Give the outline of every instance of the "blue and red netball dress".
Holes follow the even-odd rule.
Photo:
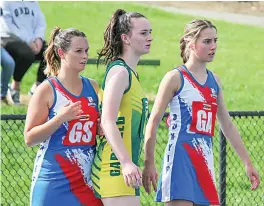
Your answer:
[[[214,135],[214,130],[217,108],[217,97],[219,90],[218,85],[212,73],[207,70],[208,77],[204,85],[199,84],[185,66],[181,66],[177,68],[181,75],[182,84],[180,88],[175,94],[170,103],[169,138],[164,157],[162,171],[157,194],[156,201],[161,202],[165,202],[173,200],[186,200],[191,201],[197,204],[206,205],[219,204],[218,196],[215,184],[214,172],[212,135]]]
[[[32,181],[30,202],[32,206],[51,206],[56,205],[71,206],[82,205],[97,206],[102,205],[101,200],[95,198],[92,187],[91,174],[91,166],[95,155],[96,139],[96,134],[97,120],[99,116],[98,109],[98,101],[97,96],[90,82],[87,78],[82,77],[83,88],[80,96],[76,96],[68,92],[59,81],[56,77],[48,79],[53,89],[54,95],[54,102],[49,111],[48,119],[52,119],[64,105],[66,105],[69,101],[74,102],[81,101],[83,113],[83,118],[63,123],[48,139],[41,144],[35,160]]]

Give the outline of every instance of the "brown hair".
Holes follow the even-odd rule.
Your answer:
[[[98,55],[97,66],[101,57],[104,57],[104,63],[107,64],[112,61],[118,58],[118,56],[122,54],[123,52],[123,44],[121,38],[121,34],[129,34],[132,28],[131,18],[146,18],[145,16],[139,13],[135,12],[130,12],[128,13],[122,9],[117,9],[112,16],[112,17],[104,33],[104,45],[100,52],[98,52],[99,57]]]
[[[206,20],[194,20],[185,25],[184,34],[180,40],[180,44],[181,56],[183,60],[183,63],[185,63],[188,61],[190,54],[189,47],[190,43],[191,43],[195,42],[198,38],[202,30],[206,29],[207,28],[213,28],[217,30],[216,28],[210,21]]]
[[[48,46],[45,52],[45,59],[47,63],[47,67],[44,71],[45,74],[49,76],[57,76],[59,72],[61,64],[61,60],[58,54],[58,50],[60,47],[63,51],[67,52],[68,51],[71,44],[72,37],[86,37],[84,33],[76,29],[72,28],[64,29],[63,31],[60,27],[55,27],[51,33],[50,38],[50,42],[49,40]]]

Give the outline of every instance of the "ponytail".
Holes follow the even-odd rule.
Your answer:
[[[109,62],[114,60],[122,53],[122,49],[121,32],[119,21],[119,17],[125,14],[127,12],[122,9],[117,9],[112,16],[112,17],[104,33],[104,45],[100,52],[98,52],[98,56],[97,65],[98,67],[99,62],[101,57],[105,57],[103,61],[104,61],[105,64],[109,63]]]
[[[45,52],[45,59],[47,63],[47,66],[45,70],[44,71],[45,74],[49,76],[57,76],[59,72],[60,68],[60,66],[61,62],[57,52],[58,47],[55,45],[55,41],[56,35],[57,37],[62,30],[58,27],[55,27],[50,36],[50,40],[48,44],[48,46]]]
[[[59,73],[61,66],[61,60],[58,54],[58,49],[60,48],[65,52],[67,52],[70,48],[73,36],[74,37],[81,37],[86,38],[86,35],[82,32],[77,29],[73,28],[63,29],[65,30],[60,29],[59,27],[55,27],[52,32],[50,36],[50,40],[48,46],[48,47],[45,52],[45,59],[47,63],[47,67],[44,71],[45,74],[49,76],[57,76]]]
[[[183,60],[184,65],[187,61],[189,57],[187,55],[186,43],[184,39],[184,38],[183,36],[180,40],[180,44],[181,56]]]

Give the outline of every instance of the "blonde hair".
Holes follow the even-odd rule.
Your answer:
[[[69,28],[64,30],[58,27],[55,27],[51,33],[50,38],[50,42],[49,40],[48,46],[45,52],[45,59],[47,63],[47,67],[44,71],[45,74],[49,76],[57,76],[59,72],[61,64],[61,60],[58,54],[58,50],[60,47],[63,51],[67,52],[68,51],[71,44],[71,39],[76,36],[79,37],[86,37],[84,33],[78,30],[73,28]]]
[[[184,34],[181,38],[180,40],[180,44],[181,56],[183,60],[183,63],[185,63],[188,61],[190,54],[190,52],[189,45],[197,40],[202,30],[206,29],[207,28],[213,28],[217,30],[216,28],[210,21],[206,20],[193,20],[187,24],[186,25],[184,29]]]

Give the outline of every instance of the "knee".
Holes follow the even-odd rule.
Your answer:
[[[15,62],[13,58],[10,58],[10,61],[8,63],[8,69],[13,72],[15,68]]]
[[[26,51],[22,53],[17,53],[16,59],[17,59],[16,63],[20,63],[23,62],[23,64],[30,65],[34,62],[35,58],[35,57],[34,53],[29,51]]]
[[[35,56],[33,52],[30,52],[26,53],[24,57],[27,61],[34,62],[35,58]]]
[[[15,62],[19,61],[19,62],[23,61],[24,62],[28,62],[32,63],[35,59],[35,55],[29,46],[25,43],[20,41],[15,41],[17,42],[10,42],[10,43],[6,45],[7,49],[11,55],[12,55],[15,60]]]
[[[10,69],[14,70],[15,66],[15,62],[13,58],[12,57],[11,55],[9,61],[8,59],[8,64]]]
[[[15,61],[12,56],[8,54],[7,56],[7,54],[5,55],[2,54],[1,57],[1,64],[4,69],[9,69],[7,70],[13,71],[15,67]]]

